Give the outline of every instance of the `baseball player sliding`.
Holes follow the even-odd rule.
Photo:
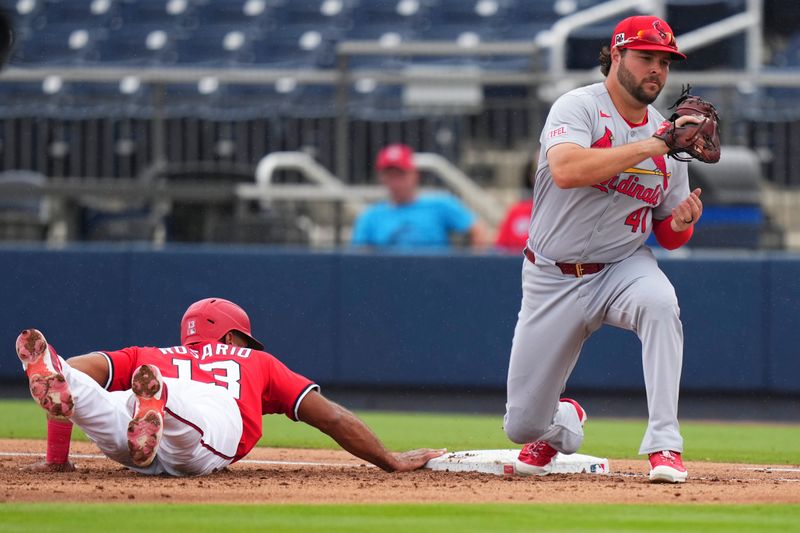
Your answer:
[[[663,248],[676,249],[688,241],[702,212],[701,189],[689,190],[686,162],[676,154],[683,152],[713,163],[720,157],[715,112],[708,103],[709,117],[700,112],[676,113],[668,122],[652,105],[666,83],[671,61],[683,59],[669,25],[652,15],[622,19],[614,31],[610,47],[602,50],[599,61],[606,81],[569,91],[553,104],[544,127],[534,191],[534,206],[522,274],[523,296],[510,355],[504,428],[510,440],[524,445],[516,463],[518,473],[548,475],[557,452],[575,453],[583,442],[586,411],[573,399],[559,398],[587,338],[605,323],[635,332],[640,338],[650,420],[639,453],[649,455],[651,481],[684,482],[688,475],[681,458],[683,443],[677,418],[683,347],[683,336],[676,293],[645,242],[652,231]]]
[[[47,461],[36,468],[47,471],[73,470],[68,455],[72,423],[77,424],[108,458],[142,474],[200,475],[214,472],[243,458],[262,436],[262,414],[280,414],[309,424],[329,435],[347,451],[389,472],[413,470],[422,467],[429,459],[440,456],[445,450],[420,449],[396,454],[388,452],[369,428],[352,413],[322,396],[316,383],[292,371],[263,349],[263,345],[252,336],[249,317],[240,306],[218,297],[198,301],[188,308],[181,322],[181,345],[163,348],[131,347],[116,351],[98,352],[62,360],[37,329],[23,330],[16,342],[16,350],[28,377],[32,395],[48,413]]]

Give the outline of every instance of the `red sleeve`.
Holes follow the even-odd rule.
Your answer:
[[[284,414],[292,420],[297,420],[297,407],[308,392],[319,387],[309,379],[292,371],[276,358],[268,354],[265,359],[266,385],[262,397],[262,414]]]
[[[109,380],[105,388],[110,391],[114,391],[127,390],[131,388],[131,376],[135,368],[138,357],[138,347],[129,347],[121,350],[102,352],[107,358],[109,363]]]
[[[664,248],[668,250],[674,250],[687,243],[690,239],[693,233],[694,226],[690,226],[687,230],[680,232],[675,232],[671,226],[672,217],[670,214],[666,219],[660,220],[653,219],[653,227],[654,233],[659,244]]]

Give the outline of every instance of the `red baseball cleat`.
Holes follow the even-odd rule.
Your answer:
[[[515,464],[516,470],[518,474],[527,475],[546,475],[550,473],[553,460],[558,452],[546,442],[541,440],[530,443],[524,445],[519,455]]]
[[[164,411],[167,399],[167,389],[157,366],[145,364],[137,368],[132,375],[131,388],[137,400],[136,412],[129,424],[127,434],[128,446],[133,463],[139,467],[147,467],[152,463],[156,456],[163,432]]]
[[[15,343],[17,354],[28,378],[31,395],[50,416],[56,418],[69,418],[73,413],[74,403],[69,386],[64,377],[61,370],[61,363],[54,350],[50,348],[43,334],[35,329],[28,329],[21,332],[17,338]]]
[[[536,441],[524,445],[519,455],[515,464],[517,473],[524,475],[545,475],[549,474],[552,468],[552,463],[558,452],[545,441]],[[588,418],[584,409],[575,400],[567,398],[563,398],[559,401],[572,404],[575,408],[582,427]]]
[[[649,479],[654,482],[682,483],[686,481],[688,473],[682,462],[681,455],[679,452],[669,451],[666,450],[649,454],[649,460],[651,467]]]

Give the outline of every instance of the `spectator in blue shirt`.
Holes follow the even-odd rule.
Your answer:
[[[447,193],[419,194],[419,174],[414,162],[414,154],[411,148],[402,144],[393,144],[384,148],[377,157],[376,168],[380,182],[387,188],[390,199],[371,206],[358,217],[353,230],[352,243],[359,246],[392,247],[449,247],[451,234],[464,234],[473,246],[487,245],[487,233],[482,223],[455,197]]]

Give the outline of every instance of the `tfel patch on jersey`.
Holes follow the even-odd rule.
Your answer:
[[[549,131],[547,135],[548,138],[554,138],[559,136],[564,135],[567,133],[566,127],[565,126],[561,126],[559,127]]]

